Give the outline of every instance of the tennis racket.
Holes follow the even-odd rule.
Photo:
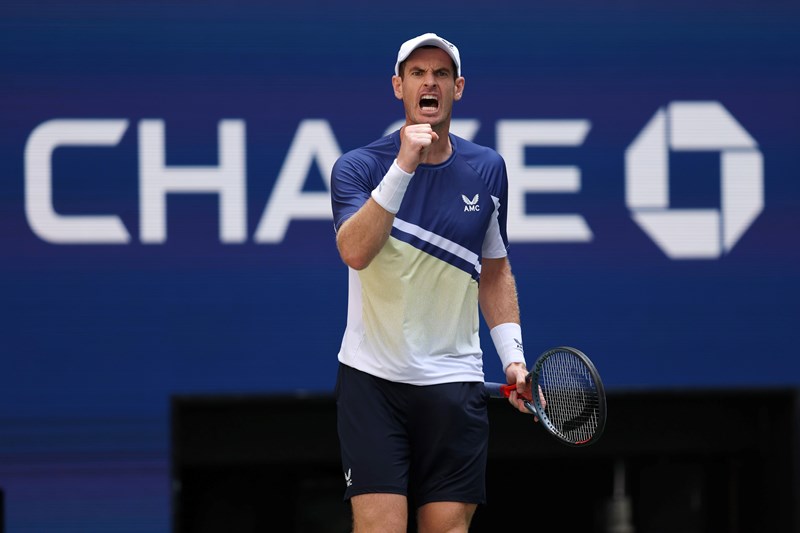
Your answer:
[[[540,355],[526,379],[532,384],[531,390],[539,393],[523,399],[525,407],[538,418],[547,430],[561,442],[571,446],[581,447],[592,444],[598,440],[604,430],[606,419],[606,400],[604,388],[599,374],[591,360],[580,350],[564,346],[551,349]],[[508,398],[517,385],[488,382],[484,386],[491,397]]]

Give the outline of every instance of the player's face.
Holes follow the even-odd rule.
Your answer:
[[[403,101],[407,124],[429,123],[434,128],[443,124],[448,126],[451,118],[453,103],[461,98],[464,85],[464,77],[454,77],[454,65],[448,54],[440,48],[418,48],[408,57],[404,65],[404,76],[394,76],[392,80],[396,97]]]

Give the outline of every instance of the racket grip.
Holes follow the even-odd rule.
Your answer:
[[[515,390],[517,386],[493,382],[485,382],[485,388],[488,393],[490,397],[499,398],[509,398],[511,390]]]

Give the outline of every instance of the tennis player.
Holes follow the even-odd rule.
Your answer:
[[[351,502],[354,532],[407,532],[409,508],[415,511],[419,533],[467,532],[477,505],[485,502],[485,477],[489,431],[479,326],[479,309],[491,332],[509,384],[517,384],[509,400],[521,412],[528,413],[517,393],[528,393],[515,280],[507,256],[506,214],[507,178],[505,163],[497,152],[450,134],[452,104],[462,98],[465,84],[457,46],[429,32],[404,42],[399,50],[392,81],[395,97],[403,102],[406,124],[398,131],[343,155],[333,167],[331,185],[336,240],[341,259],[350,268],[347,323],[338,357],[340,363],[336,388],[338,428],[346,487],[345,498]]]

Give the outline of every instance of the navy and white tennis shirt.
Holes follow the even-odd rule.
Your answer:
[[[507,255],[506,215],[507,177],[505,162],[496,151],[450,134],[453,152],[447,161],[436,165],[420,165],[411,180],[393,224],[389,240],[368,267],[360,271],[349,269],[349,284],[347,324],[338,357],[342,363],[384,379],[418,385],[484,380],[479,333],[478,288],[481,258],[501,258]],[[368,145],[346,153],[334,165],[331,182],[333,218],[336,230],[366,202],[392,164],[400,148],[399,130]]]

